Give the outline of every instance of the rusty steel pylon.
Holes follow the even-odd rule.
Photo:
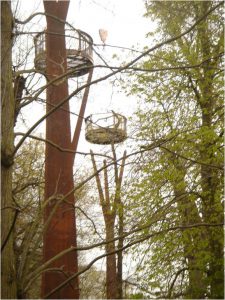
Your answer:
[[[44,215],[43,261],[45,262],[54,257],[64,250],[76,245],[76,224],[74,206],[75,201],[73,191],[69,196],[65,197],[74,188],[73,175],[73,166],[75,154],[61,151],[50,143],[46,143],[45,174],[45,195],[46,203]],[[47,29],[45,33],[45,45],[43,48],[42,63],[46,64],[43,68],[48,82],[65,73],[73,55],[79,55],[75,60],[74,68],[79,67],[80,59],[82,63],[82,49],[77,49],[77,54],[66,49],[65,24],[69,5],[69,1],[43,1],[46,15],[47,25]],[[66,280],[78,271],[78,265],[77,252],[73,251],[57,259],[49,265],[47,269],[42,276],[42,298],[61,299],[79,299],[79,283],[77,277],[65,284]],[[76,151],[88,96],[89,86],[85,90],[76,127],[73,138],[71,140],[70,116],[69,103],[67,101],[46,118],[46,140],[51,142],[62,148]],[[63,79],[51,84],[47,88],[47,113],[61,102],[68,97],[68,89],[67,76]],[[79,72],[75,72],[73,76],[80,76],[89,73],[88,82],[90,82],[92,76],[91,59],[85,56],[84,61],[87,66],[86,71]],[[83,46],[84,54],[87,54],[86,47],[87,38]],[[37,50],[38,52],[43,44],[39,44]],[[81,44],[79,39],[79,48]]]

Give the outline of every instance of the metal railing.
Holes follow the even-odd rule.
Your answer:
[[[70,77],[84,75],[90,70],[87,68],[93,65],[93,41],[90,35],[80,30],[65,30],[66,51],[67,55],[67,69],[70,70],[74,69],[74,73]],[[46,32],[44,31],[39,33],[34,37],[35,53],[35,66],[38,71],[45,72],[46,68],[46,37],[45,39]],[[79,66],[84,66],[80,71]],[[59,35],[56,33],[48,33],[50,34]],[[76,68],[78,69],[76,73]]]
[[[85,136],[88,141],[92,143],[101,144],[109,144],[113,142],[118,143],[124,141],[127,137],[127,119],[123,115],[116,113],[112,111],[112,113],[99,114],[95,114],[88,116],[85,120]],[[101,115],[101,117],[98,116]]]

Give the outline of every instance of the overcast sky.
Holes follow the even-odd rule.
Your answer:
[[[98,34],[98,28],[105,28],[109,31],[108,42],[112,44],[117,44],[121,46],[127,46],[138,43],[142,43],[146,33],[151,29],[151,25],[150,21],[143,18],[142,17],[144,13],[144,0],[70,0],[70,4],[67,19],[67,21],[71,23],[76,27],[89,33],[93,38],[96,43],[100,41]],[[42,0],[12,0],[13,4],[18,6],[19,14],[21,18],[26,18],[31,14],[38,11],[43,11],[43,7]]]
[[[146,34],[153,29],[153,24],[150,20],[143,17],[144,11],[144,0],[71,0],[68,13],[67,21],[75,27],[84,31],[91,35],[95,44],[102,44],[99,35],[99,29],[102,28],[108,30],[108,35],[106,43],[110,45],[131,48],[133,45],[135,49],[140,50],[149,43],[145,38]],[[131,117],[136,107],[137,101],[132,96],[127,97],[112,84],[111,80],[116,78],[112,78],[109,80],[98,84],[91,87],[90,93],[85,115],[113,110],[123,114],[128,118]],[[109,65],[115,64],[119,65],[126,60],[128,61],[136,56],[137,53],[110,47],[101,48],[103,47],[94,47]],[[40,11],[44,12],[42,0],[13,0],[13,5],[17,12],[17,17],[23,20],[33,13]],[[29,120],[27,127],[40,117],[41,111],[40,105],[32,104],[23,114],[23,118]],[[42,31],[46,26],[44,17],[36,17],[25,27],[29,31]],[[84,126],[83,126],[78,150],[83,151],[89,151],[90,147],[96,149],[100,146],[94,146],[86,143],[84,136]],[[72,112],[78,113],[79,109],[76,100],[70,100]],[[94,70],[94,78],[100,77],[110,71],[101,69],[103,70]],[[69,81],[70,86],[70,90],[74,90],[74,85],[76,85],[76,78]],[[33,64],[33,58],[31,54],[28,60],[31,68]],[[43,132],[45,127],[43,123],[39,128],[37,132]],[[95,54],[94,59],[94,63],[99,63],[98,58]],[[118,58],[116,61],[111,59],[115,53]],[[72,118],[72,127],[76,122],[76,118]],[[119,84],[119,79],[114,82]]]

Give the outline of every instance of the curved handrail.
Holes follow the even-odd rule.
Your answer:
[[[68,69],[75,69],[80,66],[82,62],[88,66],[93,65],[93,40],[91,36],[82,30],[78,30],[66,29],[65,32],[66,47],[67,59],[67,63]],[[46,65],[45,60],[46,62],[46,39],[45,37],[46,31],[41,31],[34,37],[35,53],[35,66],[40,72],[45,72]],[[85,75],[88,71],[88,67],[87,69],[83,69],[71,74],[69,77]],[[58,35],[58,33],[52,32],[48,32],[48,34],[53,34]]]
[[[86,127],[86,131],[91,130],[102,128],[105,129],[116,129],[118,128],[126,131],[127,118],[124,116],[118,113],[115,113],[113,110],[111,115],[108,114],[110,113],[105,113],[106,116],[101,118],[96,119],[98,120],[93,121],[93,116],[103,115],[101,114],[92,114],[85,118]],[[103,126],[99,124],[99,121],[104,120],[105,120],[105,123],[106,123],[111,119],[112,119],[112,123],[108,124],[106,124],[107,126]]]

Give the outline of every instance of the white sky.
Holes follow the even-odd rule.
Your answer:
[[[98,28],[106,28],[109,32],[107,43],[122,46],[130,46],[137,43],[142,42],[147,32],[151,30],[150,21],[141,17],[144,13],[144,0],[70,0],[70,4],[68,13],[67,20],[76,27],[90,34],[96,43],[100,41],[98,34]],[[15,6],[18,2],[19,10],[19,14],[22,19],[24,19],[34,12],[43,11],[43,7],[42,0],[12,0]]]
[[[146,33],[151,31],[153,25],[149,19],[143,18],[144,10],[144,0],[71,0],[68,13],[67,21],[75,27],[84,31],[91,35],[95,44],[101,44],[98,32],[100,28],[105,28],[108,32],[107,44],[116,46],[133,48],[140,50],[149,43],[145,38]],[[131,116],[136,106],[137,102],[133,97],[126,97],[123,92],[117,90],[110,81],[116,78],[115,77],[91,87],[87,106],[85,116],[93,113],[104,112],[111,110],[124,114],[127,118]],[[135,57],[137,53],[132,52],[116,48],[106,47],[103,51],[102,47],[94,47],[99,52],[109,65],[118,65]],[[18,3],[18,12],[16,17],[23,20],[33,13],[39,11],[43,11],[43,5],[41,0],[12,0],[15,7]],[[43,114],[40,105],[32,104],[23,112],[23,116],[26,121],[28,127]],[[27,25],[26,30],[35,31],[42,31],[45,27],[45,18],[37,16]],[[99,146],[96,147],[86,142],[84,136],[84,130],[82,130],[79,145],[79,151],[89,151],[90,147],[99,149]],[[109,72],[107,69],[98,70],[94,71],[94,78],[97,78]],[[78,101],[71,99],[71,111],[78,113],[80,107],[74,104]],[[28,65],[31,69],[33,66],[33,56],[30,54]],[[76,78],[70,82],[70,90],[74,90],[74,86],[77,80]],[[43,123],[36,132],[44,132],[44,123]],[[99,59],[95,54],[94,59],[94,63],[99,63]],[[113,53],[118,56],[118,60],[112,60]],[[70,119],[73,127],[76,121],[76,119]],[[118,80],[114,81],[118,84]],[[43,84],[45,82],[43,77]]]

